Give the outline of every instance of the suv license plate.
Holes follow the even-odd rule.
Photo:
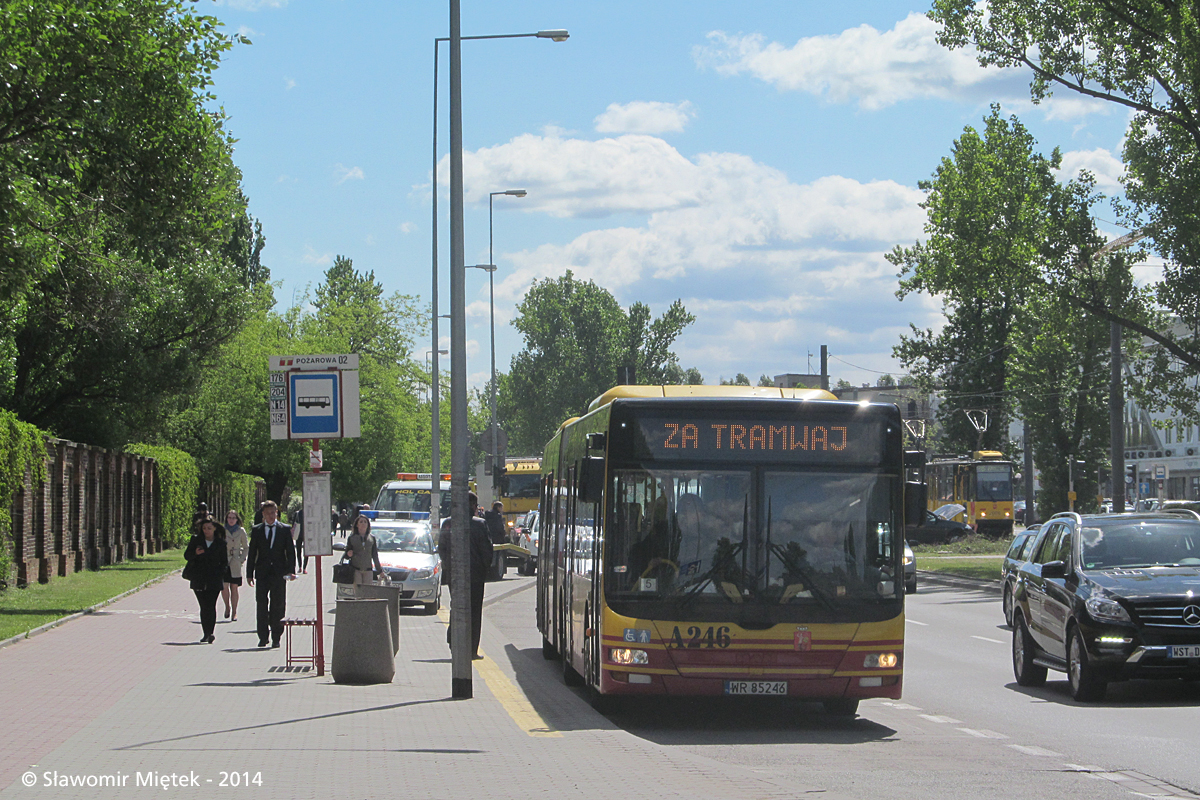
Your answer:
[[[725,695],[787,695],[787,681],[725,681]]]
[[[1187,645],[1183,646],[1170,646],[1169,658],[1200,658],[1200,645]]]

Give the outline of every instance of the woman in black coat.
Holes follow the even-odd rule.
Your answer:
[[[217,533],[219,526],[210,516],[197,521],[193,534],[185,552],[187,563],[183,576],[189,580],[199,602],[202,633],[201,643],[211,643],[215,641],[214,631],[216,622],[216,602],[221,593],[228,561],[225,540]]]

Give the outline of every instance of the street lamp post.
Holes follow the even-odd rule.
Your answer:
[[[460,0],[449,0],[450,83],[450,193],[451,361],[451,404],[452,442],[451,467],[452,521],[450,533],[451,549],[451,634],[452,698],[467,699],[473,697],[472,676],[472,610],[470,606],[468,488],[469,463],[467,428],[465,291],[465,252],[463,228],[463,169]],[[569,36],[565,31],[532,33],[534,37],[563,41]],[[522,35],[509,35],[495,38],[517,38]],[[434,176],[437,167],[435,149]]]
[[[449,37],[439,37],[435,40],[435,50],[433,70],[433,129],[432,188],[432,290],[431,294],[432,316],[431,340],[435,351],[440,346],[439,337],[438,212],[438,187],[437,178],[438,152],[437,145],[439,44],[450,41]],[[432,474],[441,473],[440,458],[440,373],[437,355],[440,351],[436,351],[432,362],[431,445]],[[524,38],[537,38],[560,42],[569,39],[569,31],[555,29],[521,34],[487,35],[459,37],[460,41],[467,40]],[[431,491],[431,524],[435,531],[439,525],[440,485],[434,480]]]
[[[494,291],[494,274],[496,269],[493,251],[493,198],[498,195],[522,198],[528,195],[526,189],[511,189],[489,193],[489,276],[490,328],[491,348],[490,411],[491,420],[490,427],[491,434],[493,491],[498,484],[500,465],[497,460],[499,453],[498,435],[495,336]]]

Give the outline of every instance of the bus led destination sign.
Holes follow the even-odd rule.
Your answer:
[[[876,419],[858,421],[849,419],[796,421],[743,419],[682,419],[644,418],[639,421],[643,453],[657,459],[687,458],[838,462],[874,461],[880,457],[884,443],[883,421]]]

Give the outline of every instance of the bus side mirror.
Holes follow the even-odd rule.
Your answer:
[[[924,515],[927,504],[927,485],[922,483],[906,482],[904,486],[904,523],[906,527],[920,525],[924,520]]]
[[[601,502],[604,484],[605,458],[596,456],[584,457],[580,462],[576,492],[577,499],[585,503],[597,503]]]

